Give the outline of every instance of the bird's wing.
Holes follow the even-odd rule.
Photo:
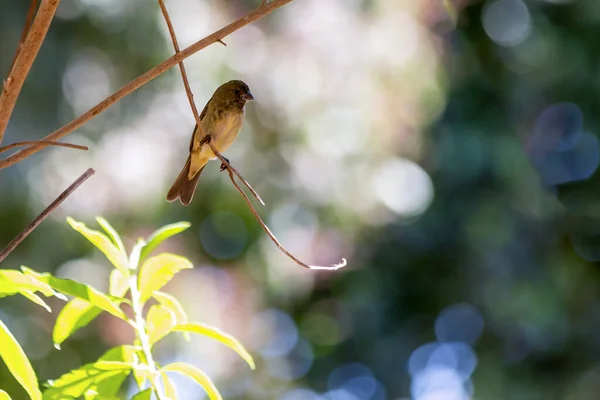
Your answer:
[[[196,123],[191,139],[189,147],[189,151],[191,152],[193,147],[194,139],[198,130],[198,124]],[[212,97],[207,103],[201,113],[199,117],[200,119],[201,122],[207,113],[208,105],[212,99]]]

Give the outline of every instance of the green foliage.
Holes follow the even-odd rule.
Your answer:
[[[168,372],[175,372],[188,377],[192,379],[201,386],[203,387],[211,400],[221,400],[222,398],[220,394],[210,378],[202,371],[193,365],[181,362],[174,362],[162,368],[161,371]]]
[[[8,369],[18,382],[26,391],[32,400],[38,400],[42,398],[41,393],[38,387],[37,378],[35,373],[27,357],[19,344],[3,322],[0,319],[0,356],[4,361]]]
[[[251,356],[238,340],[212,327],[197,323],[190,323],[184,309],[176,297],[160,291],[176,274],[185,269],[193,268],[191,262],[183,257],[166,253],[150,257],[150,252],[158,247],[162,241],[186,229],[190,223],[179,223],[166,226],[158,230],[145,240],[139,239],[129,255],[125,251],[122,239],[110,224],[101,217],[96,220],[106,233],[88,228],[85,224],[68,218],[68,223],[104,253],[115,269],[110,272],[109,293],[104,293],[88,285],[68,279],[57,278],[48,273],[38,273],[23,266],[22,271],[0,270],[0,297],[20,294],[50,311],[50,307],[35,293],[67,299],[64,295],[73,297],[63,308],[57,318],[52,336],[56,349],[75,332],[86,326],[104,311],[127,322],[133,327],[136,334],[134,345],[119,346],[109,350],[95,362],[77,368],[46,384],[47,388],[42,395],[38,387],[37,378],[24,352],[4,324],[0,320],[0,355],[17,381],[22,385],[32,399],[56,400],[82,398],[100,400],[117,399],[123,383],[132,372],[141,391],[149,381],[152,386],[136,394],[133,399],[150,399],[153,393],[161,400],[177,398],[176,392],[166,372],[174,372],[189,377],[202,386],[212,400],[222,398],[209,377],[195,366],[176,362],[161,368],[153,361],[152,346],[171,332],[194,333],[204,335],[217,340],[235,351],[254,369],[255,365]],[[123,303],[130,303],[135,316],[130,320],[119,306]],[[151,299],[157,301],[143,315],[144,303]],[[9,399],[8,394],[0,391],[0,400]],[[131,292],[131,300],[124,297],[127,292]]]
[[[86,326],[102,312],[101,308],[95,306],[89,302],[80,298],[74,298],[66,304],[58,315],[53,331],[53,340],[55,347],[59,348],[60,344],[80,328]]]
[[[186,258],[166,253],[152,257],[145,261],[140,269],[139,278],[139,290],[141,297],[141,301],[144,302],[149,299],[152,295],[172,279],[174,275],[184,269],[192,268],[192,264]]]
[[[247,362],[251,369],[255,369],[255,363],[252,357],[238,340],[227,334],[222,332],[216,328],[206,325],[198,323],[189,323],[177,325],[171,330],[178,332],[187,332],[200,334],[214,339],[229,347],[237,353]]]

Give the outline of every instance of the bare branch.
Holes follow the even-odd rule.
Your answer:
[[[22,48],[32,23],[37,7],[37,0],[31,0],[30,6],[27,14],[25,22],[17,48],[9,69],[9,73],[12,70],[16,60]]]
[[[287,250],[283,246],[274,235],[262,219],[248,197],[236,182],[232,172],[232,168],[227,161],[214,146],[210,141],[208,143],[214,153],[227,167],[230,179],[238,191],[243,197],[254,216],[270,238],[278,248],[282,252],[299,265],[305,268],[315,270],[337,270],[346,266],[347,262],[344,257],[339,263],[328,266],[314,266],[306,264],[294,256]]]
[[[42,0],[38,11],[23,44],[19,50],[13,66],[4,84],[2,92],[0,95],[0,144],[4,135],[7,125],[24,82],[41,46],[60,1],[61,0]]]
[[[84,182],[95,173],[94,169],[90,168],[78,178],[63,192],[45,209],[19,234],[0,252],[0,263],[43,221],[69,196]]]
[[[220,39],[216,42],[218,42],[224,46],[228,46],[227,45],[222,39]]]
[[[3,146],[5,147],[0,147],[0,153],[4,152],[17,147],[32,145],[39,143],[43,143],[49,146],[63,147],[81,150],[86,151],[90,149],[86,146],[67,143],[56,142],[42,141],[22,141],[20,142],[16,142],[9,145]]]
[[[55,141],[67,135],[110,107],[125,96],[138,89],[186,58],[225,37],[239,29],[269,14],[275,10],[294,0],[274,0],[265,5],[261,5],[254,11],[195,43],[161,63],[127,84],[117,91],[79,117],[43,138],[46,141]],[[9,156],[6,159],[0,160],[0,169],[10,166],[43,149],[46,145],[42,143],[38,143]],[[45,0],[57,2],[59,0]],[[0,105],[0,113],[2,108]]]
[[[203,130],[199,113],[193,98],[194,98],[183,62],[184,61],[179,62],[179,66],[183,82],[190,106],[198,127],[204,139],[210,139]],[[158,0],[159,5],[164,18],[168,27],[168,28],[176,54],[180,52],[177,38],[169,15],[163,0]],[[242,177],[240,173],[227,162],[225,165],[232,170],[251,192],[256,199],[264,206],[265,204],[263,200],[247,181]],[[216,40],[222,43],[220,39]],[[208,143],[211,140],[207,140]],[[211,143],[211,148],[213,147]]]

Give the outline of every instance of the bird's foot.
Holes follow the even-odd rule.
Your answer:
[[[207,135],[203,137],[199,143],[200,147],[201,146],[204,144],[209,143],[212,139],[211,135]]]
[[[227,165],[224,163],[222,163],[220,167],[220,170],[221,172],[227,169]],[[227,159],[227,158],[223,156],[223,158],[228,162],[226,163],[230,164],[229,159]]]

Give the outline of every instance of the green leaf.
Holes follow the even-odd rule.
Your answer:
[[[126,257],[127,255],[124,245],[119,235],[113,227],[109,223],[109,222],[102,217],[96,217],[96,220],[98,223],[104,230],[112,240],[112,241],[117,247],[120,252]]]
[[[138,393],[131,398],[131,400],[151,400],[152,392],[153,394],[152,388],[148,388]]]
[[[68,279],[57,278],[47,273],[43,274],[38,274],[40,280],[49,284],[54,289],[68,295],[85,300],[95,306],[111,314],[126,321],[126,317],[124,313],[107,295],[90,286]]]
[[[175,324],[184,324],[188,322],[188,317],[185,311],[179,301],[173,296],[163,292],[157,291],[152,295],[159,303],[173,313],[175,320]],[[188,332],[183,332],[184,338],[188,341],[190,340],[190,336]]]
[[[189,269],[193,267],[190,261],[183,257],[167,253],[163,253],[146,260],[141,267],[139,275],[139,289],[142,303],[152,296],[154,292],[160,289],[172,279],[175,274],[183,269]]]
[[[171,295],[160,291],[154,291],[153,297],[163,306],[173,313],[176,323],[179,324],[187,323],[188,319],[187,315],[181,304],[178,299]]]
[[[65,305],[59,314],[55,323],[52,336],[55,347],[60,348],[60,344],[69,337],[77,330],[87,325],[99,315],[102,310],[85,300],[78,298],[74,298]]]
[[[119,269],[113,269],[110,274],[109,285],[109,295],[117,297],[123,297],[127,292],[129,288],[129,277],[124,275]]]
[[[162,372],[160,373],[163,386],[164,392],[167,397],[168,398],[172,400],[177,400],[178,398],[176,390],[166,373]]]
[[[149,310],[146,317],[147,328],[150,344],[152,345],[168,334],[176,324],[175,317],[172,312],[162,305],[153,305]]]
[[[8,394],[8,393],[3,390],[0,389],[0,400],[11,400],[11,398]]]
[[[98,231],[86,227],[84,223],[76,221],[70,217],[66,220],[72,227],[74,229],[79,232],[100,250],[105,254],[109,261],[125,275],[128,275],[128,263],[126,257],[112,241],[104,234]]]
[[[62,400],[70,398],[78,398],[82,396],[89,390],[95,391],[103,395],[114,395],[131,371],[132,365],[128,363],[111,361],[99,361],[92,364],[87,364],[77,369],[70,371],[51,383],[49,389],[44,392],[43,400]]]
[[[124,362],[130,364],[134,364],[138,358],[136,353],[141,349],[135,346],[129,345],[121,345],[108,350],[97,361],[107,361]]]
[[[163,367],[162,371],[167,372],[175,372],[188,377],[192,379],[202,387],[206,392],[211,400],[222,400],[222,397],[210,378],[205,373],[195,366],[181,362],[175,362]]]
[[[192,225],[188,222],[179,222],[173,224],[167,225],[157,230],[150,235],[146,240],[147,244],[142,250],[140,257],[140,261],[142,261],[156,248],[165,240],[185,230]]]
[[[247,362],[251,369],[255,370],[255,363],[252,357],[239,341],[233,337],[223,332],[218,329],[204,324],[196,323],[177,324],[173,329],[173,331],[195,333],[207,336],[216,340],[227,346],[236,352],[243,359]]]
[[[45,295],[46,297],[53,296],[54,292],[49,285],[36,279],[35,276],[29,275],[17,270],[0,270],[0,297],[4,297],[8,295],[13,295],[24,291],[32,293],[38,291]]]
[[[40,297],[34,293],[30,291],[26,291],[24,290],[20,292],[20,294],[28,299],[33,302],[41,306],[47,310],[49,312],[51,312],[51,309],[45,301]]]
[[[0,319],[0,355],[9,371],[13,375],[17,381],[25,390],[32,400],[39,400],[43,398],[38,387],[38,383],[36,375],[27,357],[19,344],[3,322]]]

